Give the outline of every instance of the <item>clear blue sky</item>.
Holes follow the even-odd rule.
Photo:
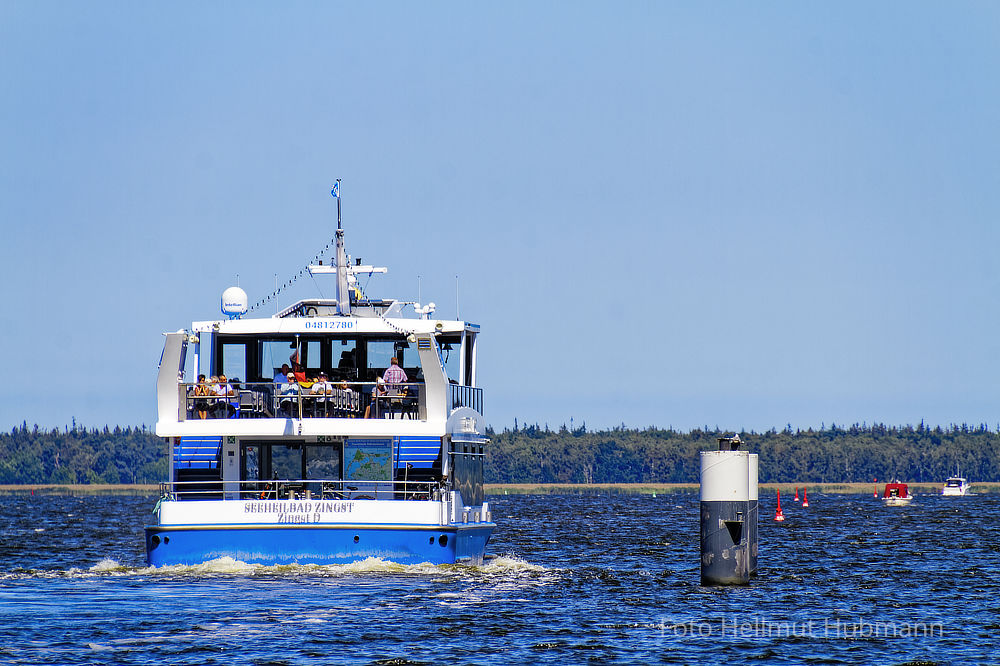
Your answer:
[[[1000,423],[998,260],[1000,241],[1000,4],[993,2],[784,2],[766,3],[584,2],[464,3],[50,2],[0,1],[0,263],[3,279],[0,337],[8,367],[0,391],[0,426],[155,423],[154,381],[164,332],[218,316],[219,294],[237,278],[253,302],[302,268],[333,234],[336,209],[328,187],[341,177],[349,251],[391,271],[370,284],[375,295],[412,299],[435,300],[442,315],[454,315],[457,275],[462,316],[483,326],[480,378],[489,422],[500,428],[519,421],[567,424],[767,429],[856,423]],[[300,280],[282,303],[318,294],[310,280]]]

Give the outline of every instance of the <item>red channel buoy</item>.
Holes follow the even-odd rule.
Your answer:
[[[782,512],[780,498],[780,490],[777,490],[777,508],[774,520],[777,521],[784,521],[785,519]]]
[[[794,498],[793,498],[795,502],[799,502],[800,501],[798,492],[798,488],[796,486],[795,491],[795,493]]]
[[[874,496],[876,499],[880,496],[878,495],[877,482],[877,478],[875,478],[873,482],[875,484],[874,487]]]
[[[807,495],[807,490],[804,486],[803,491],[803,496],[802,507],[805,507],[804,508],[809,506]]]

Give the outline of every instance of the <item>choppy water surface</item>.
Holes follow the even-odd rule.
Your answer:
[[[996,663],[1000,641],[1000,496],[953,498],[920,495],[909,508],[884,508],[870,496],[811,494],[808,510],[785,500],[786,522],[774,524],[772,498],[762,497],[760,573],[750,587],[708,589],[699,585],[697,495],[647,496],[500,496],[491,498],[499,528],[488,551],[497,556],[483,567],[417,565],[405,567],[379,561],[327,567],[250,567],[234,561],[214,561],[201,566],[153,569],[143,566],[142,531],[155,499],[147,497],[1,496],[0,505],[0,663],[51,664],[102,663],[128,664],[527,663]]]

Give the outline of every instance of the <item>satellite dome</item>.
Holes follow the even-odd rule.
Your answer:
[[[248,298],[246,292],[242,289],[238,287],[229,287],[223,292],[221,300],[221,312],[232,319],[246,313],[248,309]]]

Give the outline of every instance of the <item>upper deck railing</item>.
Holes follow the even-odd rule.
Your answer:
[[[483,412],[482,404],[483,400],[483,393],[481,388],[455,384],[451,384],[451,407],[454,408],[463,406],[469,407],[482,414]]]
[[[340,383],[313,384],[258,382],[230,382],[225,384],[207,383],[182,383],[178,385],[180,396],[180,420],[228,419],[315,418],[404,418],[426,420],[428,416],[422,381],[389,385],[386,392],[375,394],[376,382],[350,382],[345,390]],[[449,408],[465,406],[482,413],[482,388],[451,384]]]

